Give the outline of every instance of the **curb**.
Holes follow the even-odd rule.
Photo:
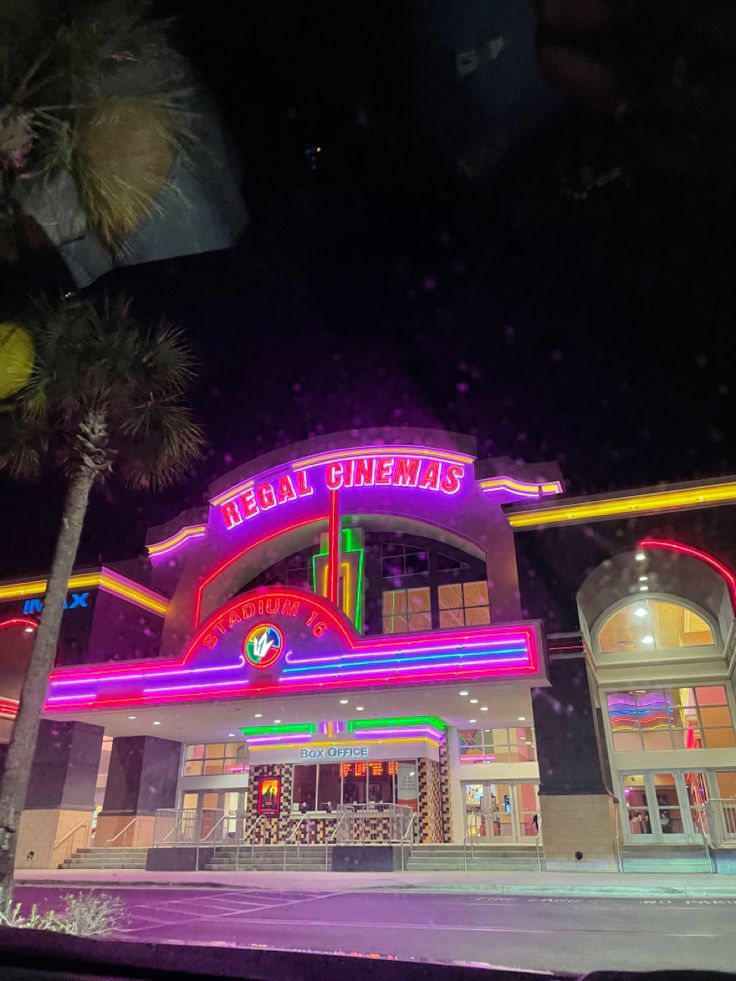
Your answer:
[[[467,885],[420,883],[408,883],[400,886],[388,885],[367,886],[349,891],[357,893],[403,893],[407,892],[517,896],[655,899],[688,899],[733,900],[736,904],[736,884],[720,889],[697,887],[673,887],[663,886],[644,888],[581,884],[576,886],[544,885],[471,884]],[[16,880],[16,888],[36,887],[108,889],[112,888],[179,889],[246,889],[251,887],[245,885],[216,881],[199,880],[192,882],[151,880],[147,879],[118,881],[114,879],[106,881],[78,879],[49,879]],[[316,895],[321,895],[325,889],[299,889],[300,893],[314,891]]]

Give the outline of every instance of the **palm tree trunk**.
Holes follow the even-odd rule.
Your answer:
[[[4,774],[0,788],[0,891],[6,899],[12,895],[18,824],[24,806],[37,739],[40,718],[46,696],[49,676],[55,660],[64,604],[86,513],[90,491],[97,475],[96,469],[83,463],[68,486],[60,534],[58,538],[32,655],[23,686],[19,705],[11,736]]]

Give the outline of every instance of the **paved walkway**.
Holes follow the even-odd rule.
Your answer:
[[[736,876],[699,874],[597,873],[476,871],[472,872],[397,872],[393,873],[291,872],[153,872],[134,870],[102,870],[66,869],[62,870],[27,870],[18,872],[16,878],[19,885],[101,886],[108,885],[121,886],[187,887],[260,888],[267,887],[269,891],[311,893],[338,892],[407,892],[480,893],[498,895],[570,895],[574,896],[736,898]]]

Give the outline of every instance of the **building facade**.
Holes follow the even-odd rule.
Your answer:
[[[74,573],[20,833],[19,866],[54,867],[82,844],[162,847],[180,840],[257,845],[364,843],[472,844],[542,852],[548,868],[619,868],[623,848],[710,844],[715,848],[736,839],[736,737],[734,733],[734,575],[692,535],[662,536],[673,516],[726,511],[736,498],[736,483],[724,480],[567,500],[557,463],[523,465],[506,459],[478,460],[473,439],[445,433],[402,429],[337,434],[284,448],[237,468],[212,485],[208,508],[185,511],[149,535],[146,559]],[[7,740],[46,585],[43,579],[0,584],[0,736]],[[587,545],[550,553],[547,534],[584,533]],[[578,612],[567,620],[548,611],[551,592],[564,589]],[[601,528],[624,528],[612,549]],[[576,555],[577,568],[556,581]],[[543,540],[548,554],[529,557]]]

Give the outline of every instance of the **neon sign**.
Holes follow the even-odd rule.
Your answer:
[[[367,456],[360,455],[339,460],[330,460],[310,468],[297,469],[243,488],[238,495],[218,504],[226,529],[230,530],[263,513],[314,494],[316,489],[332,491],[354,488],[396,488],[417,489],[452,497],[459,492],[466,474],[466,464],[416,455],[411,456],[386,453]]]
[[[71,610],[79,608],[88,608],[88,602],[89,592],[79,593],[72,592],[71,597],[71,601],[65,600],[63,606],[64,610],[70,609]],[[43,612],[44,600],[36,598],[25,600],[23,607],[23,614],[30,614]]]
[[[244,649],[246,660],[254,666],[260,669],[270,668],[280,657],[283,651],[284,643],[283,636],[280,630],[272,624],[266,623],[254,627],[247,635]]]
[[[408,687],[418,684],[464,680],[529,678],[546,679],[538,622],[457,628],[424,633],[360,636],[346,617],[322,597],[292,587],[272,587],[234,598],[204,623],[186,646],[181,660],[137,662],[123,668],[120,664],[58,669],[51,674],[47,710],[121,709],[127,706],[291,694],[308,691],[383,686]],[[264,661],[273,656],[274,643],[267,647],[271,629],[279,631],[283,653],[264,667]],[[262,636],[258,653],[263,655],[258,665],[248,660],[248,645]],[[280,737],[294,743],[295,734],[263,734],[265,742]],[[424,727],[438,732],[433,720],[427,720]],[[391,729],[405,729],[405,724],[397,720]],[[370,734],[364,729],[360,734],[364,743]],[[254,732],[248,744],[261,737]]]

